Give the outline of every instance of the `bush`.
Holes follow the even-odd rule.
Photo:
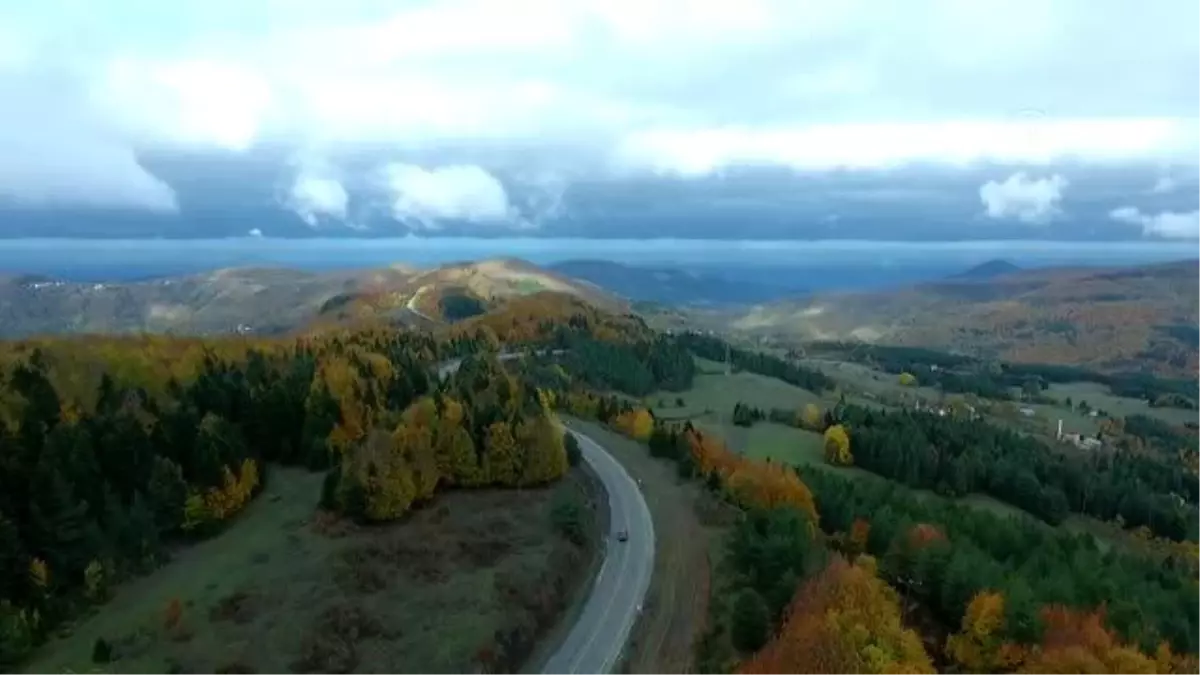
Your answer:
[[[760,648],[767,641],[769,630],[769,611],[761,595],[750,588],[745,588],[739,594],[734,604],[732,617],[731,638],[735,647],[742,652],[752,652]]]
[[[577,545],[581,546],[585,544],[586,538],[584,524],[584,510],[579,495],[566,495],[557,498],[551,512],[551,520],[556,530],[568,540]]]
[[[570,432],[564,432],[564,437],[563,441],[568,460],[569,466],[574,467],[578,466],[582,458],[581,451],[576,436]]]
[[[94,644],[92,652],[92,662],[98,664],[106,664],[111,662],[113,654],[112,645],[106,640],[102,638],[97,638]]]

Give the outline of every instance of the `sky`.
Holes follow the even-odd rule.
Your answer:
[[[245,237],[447,235],[680,237],[946,239],[1196,239],[1200,100],[1200,11],[1195,1],[1059,0],[840,0],[344,0],[0,1],[0,237],[54,236]]]

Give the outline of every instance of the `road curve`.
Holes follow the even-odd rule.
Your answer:
[[[649,510],[637,484],[614,458],[592,439],[572,429],[571,433],[578,439],[582,456],[602,482],[608,495],[609,531],[604,544],[604,559],[583,609],[561,645],[545,664],[543,673],[608,673],[618,663],[636,619],[640,613],[652,575],[655,551],[655,534]],[[629,534],[626,542],[617,541],[616,533],[623,530]]]
[[[655,549],[655,533],[649,510],[637,484],[617,461],[594,440],[564,424],[578,441],[582,456],[603,484],[608,497],[609,527],[603,542],[604,559],[582,610],[563,641],[543,666],[543,673],[608,673],[618,663],[634,624],[641,611],[653,572]],[[458,370],[463,360],[459,358],[441,362],[435,369],[440,381]],[[519,357],[518,351],[498,354],[498,360],[504,361]],[[627,541],[617,541],[616,532],[627,532]],[[556,354],[564,352],[559,349],[550,352]]]

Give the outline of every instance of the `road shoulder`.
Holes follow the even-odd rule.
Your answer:
[[[646,448],[595,423],[572,418],[565,418],[571,425],[604,447],[625,469],[631,476],[641,482],[641,491],[649,509],[657,537],[653,575],[641,617],[634,627],[624,654],[623,671],[638,673],[691,672],[694,658],[694,649],[704,631],[709,597],[710,571],[710,543],[713,532],[702,524],[696,509],[697,502],[706,498],[697,484],[679,479],[674,465],[650,457]]]

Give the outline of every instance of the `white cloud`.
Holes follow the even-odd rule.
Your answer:
[[[455,165],[429,169],[409,164],[393,163],[382,168],[383,181],[389,193],[394,218],[409,225],[430,229],[439,229],[443,221],[460,221],[517,227],[528,226],[528,222],[518,216],[510,204],[508,195],[502,183],[486,170],[474,165]]]
[[[287,198],[287,203],[309,227],[318,227],[323,219],[345,222],[350,198],[347,191],[334,171],[322,162],[302,161]]]
[[[1047,178],[1031,179],[1022,171],[1011,175],[1002,182],[989,181],[979,188],[979,196],[986,209],[986,216],[995,219],[1015,219],[1023,223],[1038,225],[1046,223],[1060,215],[1059,205],[1068,182],[1063,176],[1055,174]]]
[[[258,228],[251,228],[247,233],[248,236],[254,238],[262,238],[263,234],[262,230]]]
[[[464,153],[435,164],[489,164],[475,154],[536,143],[555,147],[561,156],[584,166],[700,175],[738,164],[771,164],[809,169],[888,167],[917,162],[937,163],[1162,160],[1197,161],[1200,90],[1200,12],[1194,0],[1163,0],[1152,3],[1022,0],[899,0],[895,2],[804,0],[459,0],[175,0],[171,2],[41,0],[0,6],[0,93],[11,80],[26,85],[2,99],[0,130],[37,139],[22,152],[63,156],[63,167],[83,157],[70,181],[57,181],[49,169],[24,177],[15,168],[0,175],[5,193],[128,193],[161,205],[164,186],[129,159],[144,147],[242,151],[259,146],[423,148],[451,144]],[[71,143],[35,135],[44,120],[19,111],[43,110],[47,94],[65,89],[74,92],[57,105],[74,111],[53,133]],[[321,177],[310,186],[337,202],[336,178]],[[1096,44],[1107,54],[1139,54],[1137,59],[1097,56]],[[95,143],[110,150],[87,155]]]
[[[1112,210],[1109,215],[1113,220],[1141,227],[1144,236],[1154,236],[1173,239],[1193,239],[1200,238],[1200,211],[1193,211],[1189,213],[1167,212],[1161,212],[1153,215],[1141,212],[1137,207],[1126,206]]]
[[[0,110],[0,200],[31,206],[68,205],[173,212],[178,208],[175,194],[171,187],[143,167],[132,147],[109,127],[88,116],[86,104],[69,79],[54,71],[44,71],[36,78],[18,77],[0,78],[0,98],[4,103]]]

